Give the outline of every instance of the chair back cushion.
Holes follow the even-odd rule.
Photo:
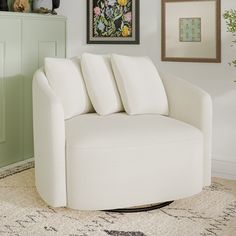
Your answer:
[[[96,112],[100,115],[106,115],[118,112],[123,111],[123,107],[117,87],[113,72],[111,66],[110,57],[106,55],[99,55],[84,53],[81,59],[81,64],[84,78],[89,95],[94,108]]]
[[[69,59],[49,58],[45,58],[44,69],[45,67],[45,73],[51,87],[61,101],[63,105],[64,111],[64,116],[66,120],[74,116],[81,114],[87,113],[93,110],[90,100],[87,93],[82,74],[80,64],[80,60],[77,58]]]
[[[166,93],[161,79],[155,66],[151,60],[147,57],[135,57],[125,56],[113,54],[111,58],[112,65],[116,80],[125,110],[129,114],[134,114],[157,113],[163,115],[168,115],[168,102]]]

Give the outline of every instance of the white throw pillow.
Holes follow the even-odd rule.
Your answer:
[[[80,62],[78,58],[72,59],[47,58],[45,57],[44,65],[45,73],[50,85],[62,103],[64,110],[64,115],[65,119],[67,119],[77,115],[82,114],[89,112],[93,110],[90,100],[87,93],[86,88],[84,83],[80,66]]]
[[[168,115],[168,102],[165,90],[161,79],[155,66],[151,60],[147,57],[135,57],[125,56],[113,54],[111,58],[112,65],[115,76],[124,107],[127,113],[131,115],[135,114],[156,113],[164,115]]]
[[[115,80],[110,61],[110,57],[103,55],[97,55],[86,53],[82,54],[81,62],[82,70],[87,89],[92,103],[95,110],[99,115],[106,115],[122,111],[123,109],[122,103],[120,97]]]

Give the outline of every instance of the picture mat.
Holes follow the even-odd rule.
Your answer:
[[[166,57],[175,57],[198,58],[216,58],[216,13],[216,1],[210,1],[192,2],[166,2]],[[179,42],[179,18],[201,18],[201,42]]]

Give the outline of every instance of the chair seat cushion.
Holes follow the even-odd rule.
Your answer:
[[[67,193],[68,207],[75,209],[85,210],[112,209],[143,205],[183,198],[197,193],[201,191],[203,183],[203,136],[200,130],[182,122],[160,115],[142,115],[130,116],[125,113],[118,113],[107,116],[100,116],[96,114],[87,114],[78,116],[66,121],[66,153]]]
[[[150,146],[165,143],[180,142],[198,140],[202,138],[202,134],[200,130],[180,121],[167,117],[156,114],[150,114],[130,116],[125,113],[118,113],[107,116],[100,116],[94,113],[80,115],[66,121],[66,145],[72,146],[78,148],[116,148],[142,146]]]

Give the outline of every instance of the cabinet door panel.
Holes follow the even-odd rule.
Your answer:
[[[23,28],[22,35],[23,39],[22,50],[22,69],[24,76],[24,155],[25,159],[29,158],[33,156],[33,146],[32,111],[32,80],[34,72],[40,67],[43,66],[44,58],[47,57],[65,57],[65,20],[56,20],[50,19],[50,21],[47,19],[36,20],[32,19],[23,19]]]
[[[5,142],[6,136],[6,128],[5,126],[6,122],[5,118],[6,118],[5,94],[5,67],[4,69],[5,61],[5,42],[0,42],[0,143],[1,143]]]
[[[16,18],[7,19],[9,18],[0,17],[0,22],[0,90],[0,167],[5,166],[12,163],[23,160],[22,139],[23,122],[22,115],[23,104],[22,95],[23,82],[21,72],[21,62],[20,64],[21,52],[20,48],[21,46],[21,20]]]

